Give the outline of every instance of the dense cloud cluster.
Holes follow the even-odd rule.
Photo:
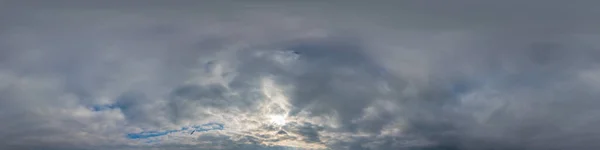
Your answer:
[[[579,2],[527,0],[490,1],[486,0],[373,2],[350,1],[342,3],[294,2],[242,2],[152,1],[138,2],[57,0],[34,3],[9,0],[0,3],[0,149],[119,149],[123,150],[154,149],[271,149],[428,150],[559,150],[568,149],[591,150],[600,148],[600,99],[600,36],[594,27],[600,25],[600,9],[592,2]]]

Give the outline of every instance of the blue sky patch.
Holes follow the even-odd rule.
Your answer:
[[[131,133],[127,134],[127,138],[132,139],[144,139],[153,137],[162,136],[166,135],[173,132],[175,132],[178,130],[169,130],[165,131],[146,131],[138,133]]]
[[[95,105],[91,107],[92,111],[97,111],[95,112],[109,110],[113,109],[120,108],[117,104],[106,104],[104,105]]]
[[[224,124],[216,123],[206,123],[208,124],[197,125],[189,127],[183,127],[179,130],[175,130],[155,131],[145,131],[137,133],[130,133],[126,134],[126,138],[131,139],[146,139],[154,137],[164,136],[175,132],[187,132],[191,133],[198,132],[205,132],[215,130],[223,130],[224,128]]]
[[[208,123],[206,124],[205,124],[197,126],[192,126],[193,129],[194,127],[194,131],[203,132],[203,131],[218,130],[222,130],[224,129],[224,125],[223,124],[215,123]]]

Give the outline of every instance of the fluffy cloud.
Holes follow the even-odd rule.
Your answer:
[[[263,2],[257,3],[199,3],[190,1],[137,3],[110,1],[56,1],[35,5],[21,1],[2,1],[0,30],[0,149],[327,149],[455,149],[468,150],[491,149],[597,149],[599,112],[600,75],[598,35],[591,28],[597,25],[594,4],[582,3],[519,1],[508,0],[500,2],[462,0],[454,2],[429,3],[413,1],[382,3],[348,2],[343,5],[320,3]]]

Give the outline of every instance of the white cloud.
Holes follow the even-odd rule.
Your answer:
[[[0,145],[10,149],[81,149],[146,149],[155,147],[159,149],[275,149],[285,147],[312,149],[421,149],[434,148],[463,149],[594,149],[600,146],[594,143],[600,114],[596,111],[598,91],[598,46],[594,44],[597,40],[588,26],[595,23],[588,5],[571,4],[582,9],[548,9],[564,5],[551,1],[542,6],[529,2],[479,2],[464,0],[432,6],[421,2],[396,2],[387,4],[358,2],[347,2],[353,6],[344,6],[321,3],[272,3],[265,5],[246,3],[214,3],[203,5],[184,2],[170,4],[154,1],[137,5],[107,1],[93,5],[87,2],[61,3],[66,1],[46,2],[46,6],[34,6],[15,1],[5,2],[15,7],[0,10],[17,16],[0,15],[0,121]],[[540,23],[550,23],[541,28],[535,28]],[[127,138],[130,133],[141,138]],[[528,12],[516,16],[514,12]],[[582,31],[592,35],[581,36]],[[112,9],[105,8],[122,4]],[[480,16],[472,14],[476,10]]]

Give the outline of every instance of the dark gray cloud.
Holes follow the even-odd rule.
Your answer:
[[[513,149],[518,150],[598,149],[600,114],[597,110],[600,105],[600,45],[596,44],[600,38],[596,29],[600,15],[597,2],[588,1],[490,0],[368,2],[358,1],[332,3],[318,2],[245,2],[151,1],[138,2],[96,1],[8,1],[0,1],[0,123],[0,149],[324,149],[365,149],[449,150]],[[217,123],[219,129],[189,134],[190,127]],[[155,133],[167,133],[140,139],[126,138],[129,133]]]

